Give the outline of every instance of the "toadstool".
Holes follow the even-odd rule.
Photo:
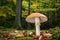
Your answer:
[[[40,27],[41,23],[45,22],[45,20],[46,22],[48,18],[46,18],[48,17],[40,13],[34,13],[30,14],[28,17],[27,15],[26,21],[31,23],[35,23],[36,29],[36,36],[40,36]]]

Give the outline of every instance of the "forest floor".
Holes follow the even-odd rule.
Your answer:
[[[5,32],[5,34],[8,33],[12,33],[13,30],[17,30],[12,28],[7,29],[9,28],[5,29],[0,29],[0,32],[2,32],[2,34],[0,34],[0,36],[2,36]],[[12,40],[34,40],[34,38],[30,37],[25,37],[23,38],[19,38],[9,39]],[[34,32],[36,31],[34,30],[27,30],[27,33]],[[0,39],[1,40],[6,40],[8,39],[2,37]],[[20,33],[24,30],[18,30],[19,34]],[[41,31],[45,31],[47,30],[43,30]]]

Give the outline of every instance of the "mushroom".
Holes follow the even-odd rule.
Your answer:
[[[40,36],[40,27],[41,23],[45,22],[45,20],[46,22],[48,18],[46,18],[48,17],[40,13],[34,13],[30,14],[28,17],[27,15],[26,21],[31,23],[35,23],[36,29],[36,36]]]

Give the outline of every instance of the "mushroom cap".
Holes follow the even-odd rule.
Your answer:
[[[31,23],[35,23],[35,18],[38,17],[39,18],[41,23],[42,23],[48,20],[47,16],[44,15],[40,13],[34,13],[30,14],[28,17],[27,15],[26,21]]]

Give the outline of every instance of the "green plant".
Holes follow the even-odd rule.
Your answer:
[[[46,40],[60,40],[60,28],[58,27],[48,30],[54,35]]]

